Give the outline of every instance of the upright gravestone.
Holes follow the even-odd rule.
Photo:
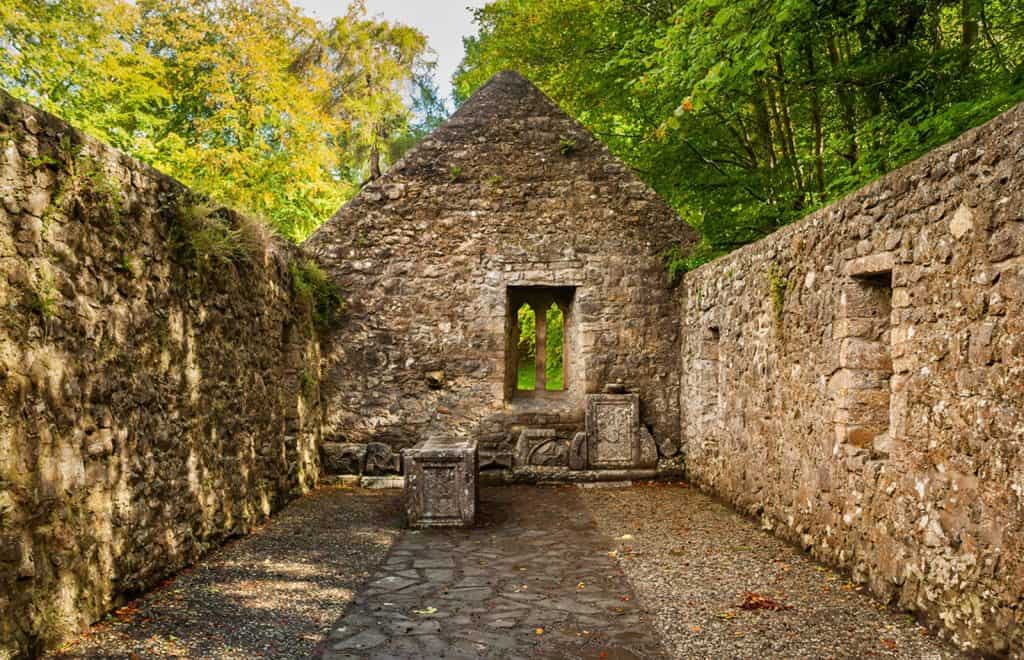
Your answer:
[[[418,444],[413,448],[402,451],[405,477],[405,504],[408,523],[414,527],[457,527],[470,526],[474,523],[478,502],[478,451],[476,440],[445,437],[433,437]]]
[[[655,467],[657,458],[653,440],[639,425],[639,396],[635,393],[605,393],[588,395],[586,399],[587,462],[590,469],[630,469]]]

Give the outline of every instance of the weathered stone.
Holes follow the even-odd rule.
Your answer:
[[[950,222],[950,230],[955,238],[960,239],[964,237],[973,227],[973,221],[971,209],[965,204],[961,204],[958,208],[954,216]]]
[[[588,467],[587,434],[584,430],[576,433],[573,437],[570,447],[569,454],[569,467],[573,470],[586,470]]]
[[[405,508],[408,525],[415,527],[431,527],[470,526],[474,523],[479,500],[478,485],[478,451],[476,440],[440,437],[434,437],[418,444],[413,448],[402,451],[405,481]]]
[[[368,475],[377,476],[391,474],[397,474],[401,472],[401,462],[400,455],[394,452],[391,447],[385,444],[377,442],[372,442],[366,445],[365,452],[364,467],[363,472]]]
[[[679,448],[676,442],[671,438],[662,438],[657,444],[658,455],[663,458],[671,458],[675,456],[679,453]]]
[[[424,374],[431,389],[441,389],[445,383],[445,372],[440,370],[433,371],[429,371]]]
[[[880,596],[942,624],[948,634],[973,649],[1024,651],[1020,626],[999,626],[994,613],[1018,607],[1024,594],[1024,529],[1006,507],[1019,507],[1024,490],[1019,429],[1024,428],[1019,343],[1024,335],[1024,230],[1024,186],[1012,177],[994,180],[992,171],[1017,171],[1024,148],[1024,105],[776,234],[686,274],[681,285],[686,308],[681,314],[682,416],[687,478],[758,515],[778,534],[847,569]],[[772,314],[774,303],[770,273],[786,273],[782,317]],[[961,491],[947,484],[952,472],[985,477]],[[717,360],[708,360],[707,333],[721,328]],[[964,519],[976,530],[999,528],[983,542],[959,527]],[[743,273],[746,287],[723,286]]]
[[[568,442],[563,439],[559,439],[555,430],[547,429],[524,429],[520,434],[516,444],[515,459],[515,466],[566,466],[568,462]]]
[[[331,335],[323,386],[328,411],[325,432],[360,442],[378,440],[386,433],[397,450],[434,435],[454,433],[480,439],[482,460],[495,467],[511,451],[521,427],[554,428],[566,439],[582,426],[585,394],[615,380],[645,393],[643,415],[657,437],[679,438],[677,302],[659,255],[669,246],[679,245],[684,251],[695,242],[695,235],[658,196],[596,140],[525,79],[505,71],[480,88],[454,115],[377,181],[369,185],[303,244],[347,294],[346,323]],[[565,304],[565,387],[561,391],[518,392],[511,363],[515,347],[510,338],[513,292],[543,287]],[[484,436],[515,431],[507,447],[484,450]],[[561,153],[563,137],[577,144],[571,156]]]
[[[491,469],[511,469],[513,466],[513,452],[501,450],[486,450],[480,449],[480,470]]]
[[[656,468],[658,459],[658,451],[654,440],[650,433],[646,427],[641,426],[639,429],[639,435],[637,440],[639,447],[638,457],[634,466],[637,468]]]
[[[590,468],[624,468],[639,467],[641,459],[641,451],[639,439],[639,397],[635,394],[596,394],[587,396],[586,423],[588,442],[588,464]]]
[[[321,446],[323,472],[330,475],[339,475],[350,474],[359,475],[364,472],[367,454],[367,445],[351,443],[323,442]]]
[[[207,269],[192,258],[183,258],[169,231],[179,223],[178,213],[203,202],[179,183],[0,91],[0,150],[0,299],[5,312],[0,325],[0,554],[7,555],[11,538],[18,555],[0,564],[0,657],[31,657],[106,614],[111,608],[202,557],[225,538],[251,531],[292,498],[314,487],[320,473],[320,356],[308,309],[294,299],[291,265],[306,257],[288,241],[269,238],[243,266]],[[56,213],[57,193],[80,184],[82,173],[71,170],[86,159],[99,164],[89,195],[63,195],[67,213]],[[27,160],[66,152],[69,145],[82,156],[30,167]],[[224,220],[248,237],[248,220],[225,210]],[[120,217],[110,218],[109,205],[120,201]]]
[[[880,253],[858,258],[846,263],[846,273],[851,276],[858,277],[868,277],[891,273],[895,262],[895,257],[890,251]]]

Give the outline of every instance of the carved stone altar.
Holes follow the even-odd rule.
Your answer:
[[[405,505],[408,525],[415,527],[435,527],[470,526],[474,523],[478,500],[478,455],[476,440],[441,437],[433,437],[403,451],[403,460],[405,479]]]

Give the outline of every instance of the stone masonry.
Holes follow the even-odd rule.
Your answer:
[[[682,295],[682,423],[688,476],[824,560],[844,566],[884,600],[926,616],[964,647],[1019,657],[1024,655],[1024,192],[1024,105],[804,220],[686,275]]]
[[[0,93],[0,657],[35,654],[234,535],[247,533],[291,497],[314,485],[320,469],[385,476],[402,470],[398,452],[432,436],[476,442],[481,468],[524,464],[540,480],[587,476],[629,479],[683,450],[689,478],[825,561],[847,568],[886,602],[922,615],[963,647],[994,655],[1024,657],[1024,111],[1023,105],[800,222],[686,275],[680,287],[667,281],[661,260],[666,247],[692,247],[696,235],[646,186],[524,78],[506,71],[484,86],[447,122],[325,224],[304,246],[343,290],[350,305],[341,325],[320,340],[293,284],[301,250],[255,234],[252,222],[226,210],[216,212],[245,243],[246,258],[199,258],[181,233],[185,215],[204,212],[181,184]],[[517,390],[515,309],[527,300],[555,303],[565,317],[563,390]]]
[[[185,256],[177,230],[182,212],[197,212],[186,189],[168,177],[90,139],[55,118],[0,94],[0,658],[31,656],[190,563],[230,536],[247,533],[290,499],[314,486],[318,475],[319,407],[319,351],[307,311],[293,300],[289,268],[299,256],[296,247],[277,241],[259,242],[258,230],[232,215],[235,225],[255,231],[252,259],[200,269]]]
[[[351,443],[384,442],[399,450],[432,435],[471,435],[480,441],[481,464],[512,454],[522,429],[551,429],[566,446],[584,426],[585,394],[600,392],[607,382],[622,382],[640,395],[640,419],[668,449],[678,443],[677,307],[662,262],[662,252],[671,245],[691,246],[696,236],[663,201],[597,141],[520,75],[505,71],[486,84],[442,126],[320,228],[303,246],[321,261],[347,295],[350,309],[344,326],[325,343],[326,439]],[[511,301],[546,287],[566,306],[566,391],[516,393],[510,361]]]

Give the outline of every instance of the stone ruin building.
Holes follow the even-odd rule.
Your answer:
[[[444,124],[331,218],[303,245],[349,295],[346,322],[326,343],[323,388],[327,409],[325,432],[327,454],[345,471],[379,473],[398,464],[388,454],[436,434],[473,435],[479,441],[482,468],[529,468],[530,476],[561,474],[569,468],[570,450],[591,456],[576,465],[641,471],[628,474],[653,476],[658,450],[667,459],[677,455],[679,438],[678,300],[664,270],[663,252],[671,246],[688,247],[697,241],[694,233],[650,188],[522,76],[506,71],[488,82]],[[526,303],[536,312],[538,338],[545,332],[545,311],[555,305],[563,317],[564,357],[562,390],[544,387],[543,350],[538,350],[535,389],[517,388],[516,312]],[[572,441],[585,430],[588,405],[593,423],[622,425],[629,438],[621,443],[618,429],[609,434],[612,443]],[[620,384],[634,394],[600,395],[608,384]]]
[[[0,94],[0,533],[0,654],[38,650],[192,561],[228,537],[246,533],[325,474],[347,479],[401,474],[400,451],[428,438],[451,436],[477,439],[481,474],[501,481],[628,479],[682,474],[818,558],[847,570],[881,599],[923,616],[964,648],[1013,657],[1024,649],[1024,104],[799,222],[670,282],[661,259],[667,247],[691,248],[697,237],[648,187],[524,78],[506,71],[484,86],[446,123],[363,191],[299,248],[271,239],[246,263],[208,268],[181,241],[181,226],[195,214],[189,191],[169,178],[88,138],[48,115]],[[318,330],[294,280],[312,258],[344,291],[348,308],[338,326]],[[560,373],[551,379],[545,339],[562,326]],[[524,305],[535,316],[534,355],[519,350]],[[244,218],[225,212],[222,220],[240,231],[253,231]]]

